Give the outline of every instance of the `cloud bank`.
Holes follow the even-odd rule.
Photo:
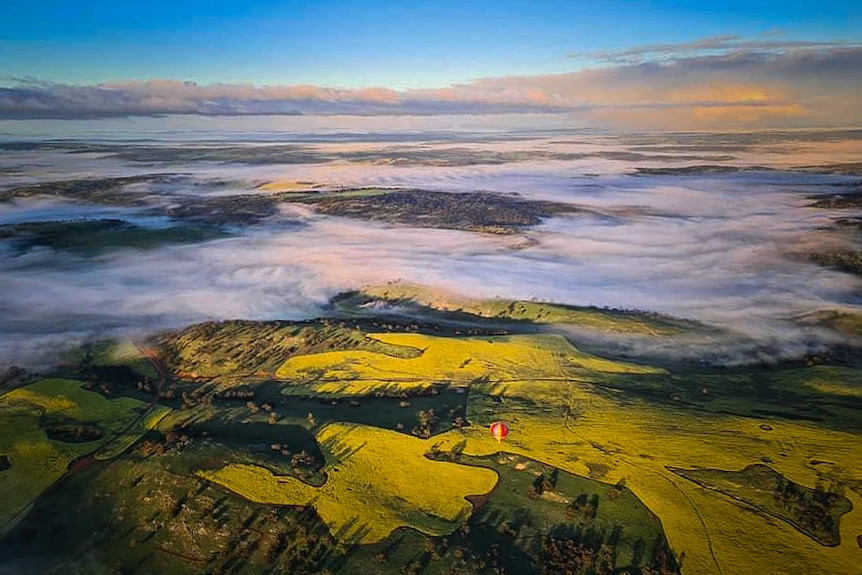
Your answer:
[[[751,359],[751,348],[765,349],[765,358],[799,357],[839,338],[796,323],[796,318],[825,309],[859,312],[859,278],[786,257],[786,250],[829,221],[827,214],[804,207],[813,184],[840,181],[830,176],[787,177],[782,172],[691,177],[606,175],[579,179],[582,167],[557,164],[537,166],[476,166],[446,169],[404,168],[388,172],[377,166],[352,167],[364,184],[390,184],[401,178],[415,187],[460,190],[518,191],[527,197],[603,207],[641,206],[625,219],[554,218],[520,236],[500,237],[451,230],[419,229],[320,215],[303,206],[286,206],[284,212],[231,238],[145,250],[117,250],[89,258],[38,247],[22,255],[0,253],[0,364],[32,362],[57,357],[59,349],[85,339],[127,333],[141,334],[209,319],[299,319],[317,316],[329,297],[341,291],[397,280],[429,285],[476,297],[531,298],[575,304],[646,309],[700,320],[735,332],[719,347],[714,339],[692,349],[676,341],[667,353],[699,356],[707,348],[722,359]],[[13,221],[105,217],[104,211],[87,214],[64,203],[36,199],[16,204]],[[197,193],[194,187],[177,179],[175,193]],[[131,219],[139,215],[133,209],[110,207]],[[172,202],[168,195],[153,197],[154,202]],[[250,168],[238,174],[234,176],[259,174]]]
[[[225,84],[201,85],[191,82],[167,80],[117,82],[95,85],[68,85],[22,79],[0,89],[0,119],[83,118],[193,114],[216,116],[323,114],[378,115],[496,114],[509,113],[571,113],[584,125],[653,129],[712,129],[862,125],[862,45],[855,43],[793,41],[781,39],[748,40],[735,36],[721,36],[680,44],[643,46],[621,51],[579,55],[597,63],[596,67],[555,75],[492,77],[436,89],[395,90],[384,88],[340,89],[306,85],[264,86]]]

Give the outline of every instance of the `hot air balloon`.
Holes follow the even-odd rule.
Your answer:
[[[498,421],[491,424],[490,429],[491,435],[499,442],[507,436],[509,432],[509,427],[506,423],[502,421]]]

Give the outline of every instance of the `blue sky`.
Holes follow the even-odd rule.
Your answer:
[[[683,42],[728,33],[752,38],[781,31],[784,38],[812,40],[859,40],[862,34],[862,11],[857,2],[746,1],[710,2],[656,1],[557,1],[463,0],[458,2],[386,1],[160,0],[42,0],[37,7],[23,1],[0,3],[0,85],[20,76],[61,83],[88,84],[119,80],[178,79],[202,83],[307,84],[348,88],[382,86],[396,89],[440,87],[484,77],[564,73],[591,65],[591,61],[570,59],[569,53],[621,49],[642,44]]]
[[[21,0],[0,0],[0,120],[109,118],[172,115],[237,116],[269,115],[414,116],[443,115],[568,114],[575,125],[636,129],[735,129],[862,126],[862,5],[859,1],[733,0],[718,2],[615,0],[592,2],[573,0],[348,1],[202,0],[41,0],[36,11]]]

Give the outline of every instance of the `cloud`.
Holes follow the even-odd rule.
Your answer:
[[[38,248],[22,256],[0,258],[0,362],[38,361],[40,354],[57,354],[58,346],[90,337],[152,331],[209,319],[299,319],[317,316],[327,299],[340,291],[400,279],[478,297],[532,298],[576,304],[646,309],[697,319],[737,331],[725,341],[708,340],[695,348],[676,340],[666,354],[719,353],[725,358],[750,359],[753,349],[765,350],[770,358],[795,357],[820,347],[829,337],[795,325],[792,318],[826,308],[858,310],[859,278],[787,258],[783,252],[824,224],[824,215],[803,206],[810,187],[765,174],[694,178],[606,176],[579,181],[571,177],[582,170],[554,164],[530,167],[515,165],[441,169],[401,168],[396,172],[405,184],[418,188],[483,189],[607,208],[615,206],[644,206],[628,219],[615,221],[588,217],[551,219],[524,237],[497,237],[449,230],[413,229],[352,219],[320,216],[301,206],[233,238],[143,251],[117,251],[86,259]],[[392,174],[374,166],[351,166],[366,185],[391,184]],[[47,200],[18,206],[17,218],[46,218]],[[51,218],[82,217],[81,211],[51,214]],[[231,167],[234,178],[256,173],[252,168],[238,173]],[[303,226],[283,225],[285,221],[303,221]]]
[[[562,74],[484,78],[441,88],[396,90],[379,87],[345,89],[310,86],[261,86],[233,84],[201,85],[191,82],[165,80],[116,82],[90,86],[54,84],[25,79],[0,89],[0,119],[31,118],[84,118],[184,114],[241,116],[248,115],[437,115],[442,114],[567,113],[576,124],[642,129],[726,129],[771,127],[852,126],[862,124],[862,43],[793,41],[782,39],[746,39],[736,36],[718,36],[681,44],[660,44],[586,55],[601,66]]]
[[[786,39],[770,40],[747,39],[737,35],[718,35],[687,42],[642,45],[621,50],[574,53],[568,55],[575,59],[591,60],[600,62],[620,64],[640,63],[645,60],[678,59],[706,53],[715,53],[724,54],[751,51],[781,53],[810,49],[823,50],[830,50],[862,47],[862,42],[816,41],[803,41]],[[779,37],[784,34],[779,31],[767,33],[767,37]]]

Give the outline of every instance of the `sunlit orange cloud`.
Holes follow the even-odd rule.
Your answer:
[[[794,104],[755,106],[731,106],[691,107],[691,118],[695,124],[712,125],[716,127],[735,124],[739,125],[759,123],[765,121],[778,122],[806,116],[806,110],[801,104],[793,103]]]
[[[594,113],[608,123],[620,127],[630,126],[654,129],[714,129],[785,125],[790,122],[805,118],[808,114],[806,107],[781,90],[758,86],[716,85],[688,87],[671,92],[658,99],[666,104],[662,105],[598,110]]]
[[[669,130],[717,130],[788,126],[795,120],[806,116],[806,110],[799,103],[785,105],[747,106],[678,106],[658,109],[654,108],[608,108],[590,112],[601,124],[620,129]]]
[[[754,85],[743,86],[735,85],[712,85],[708,86],[697,86],[689,87],[670,93],[667,97],[668,101],[680,103],[702,102],[743,105],[748,104],[765,104],[787,100],[788,95],[782,91],[772,88]]]
[[[632,65],[591,69],[573,73],[532,77],[489,78],[461,87],[461,94],[481,94],[485,97],[520,97],[523,102],[568,107],[578,111],[584,119],[595,119],[610,126],[628,128],[695,129],[699,128],[720,129],[809,126],[862,126],[862,52],[849,60],[845,51],[835,60],[785,56],[768,58],[752,57],[749,61],[735,55],[731,61],[712,58],[696,58],[669,64]]]

